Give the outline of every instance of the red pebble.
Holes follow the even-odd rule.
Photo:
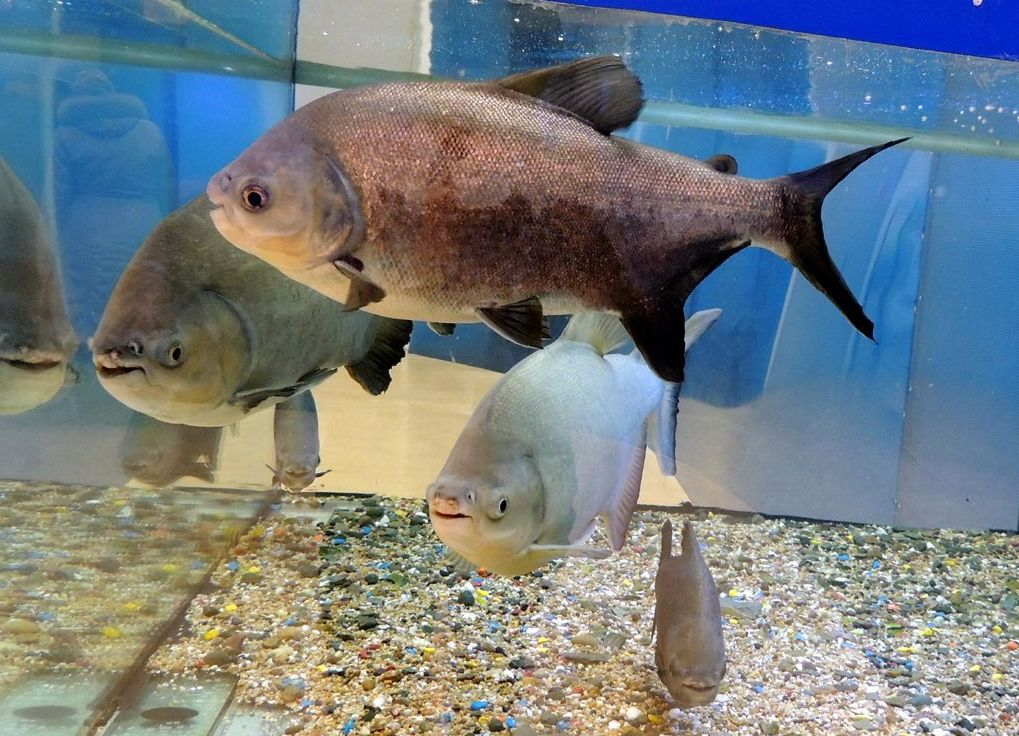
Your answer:
[[[1013,640],[1008,642],[1006,646],[1008,650],[1013,651],[1019,650],[1019,642]]]

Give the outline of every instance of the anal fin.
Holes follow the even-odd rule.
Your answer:
[[[674,310],[647,310],[642,313],[631,313],[622,315],[622,322],[643,357],[651,369],[663,380],[672,383],[682,383],[684,375],[685,354],[684,326],[681,317],[681,304]]]
[[[542,340],[549,336],[548,326],[543,314],[541,302],[537,297],[531,297],[517,302],[496,307],[478,307],[476,312],[481,320],[498,334],[510,341],[525,347],[538,348],[542,347]]]

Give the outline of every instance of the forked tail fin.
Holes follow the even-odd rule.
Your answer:
[[[825,196],[858,166],[876,154],[909,138],[903,138],[864,149],[806,171],[791,174],[776,180],[788,198],[782,219],[781,232],[770,240],[779,240],[774,250],[791,263],[821,292],[826,295],[856,329],[873,340],[873,324],[847,285],[829,253],[822,228],[821,209]]]

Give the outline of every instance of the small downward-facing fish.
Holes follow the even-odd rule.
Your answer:
[[[0,158],[0,415],[23,413],[51,399],[69,379],[71,358],[78,343],[67,314],[58,265],[51,238],[34,198],[4,160]]]
[[[513,367],[480,402],[458,439],[440,475],[427,491],[430,517],[437,535],[457,557],[497,573],[516,576],[533,570],[554,558],[566,556],[607,557],[610,551],[585,545],[598,516],[606,517],[611,548],[622,548],[631,516],[637,502],[648,444],[656,453],[663,473],[674,474],[678,385],[664,383],[649,368],[636,350],[627,355],[608,353],[628,340],[618,319],[607,314],[589,313],[573,316],[559,340]],[[690,344],[719,316],[719,309],[695,313],[686,323],[686,340]]]
[[[690,522],[684,524],[680,557],[672,556],[672,524],[667,520],[662,527],[660,562],[655,582],[656,604],[654,618],[655,642],[655,663],[659,677],[680,707],[691,707],[710,703],[716,696],[726,669],[726,661],[718,592],[713,578],[703,558]]]
[[[874,328],[831,260],[820,223],[823,197],[860,164],[897,141],[868,148],[811,170],[767,180],[750,180],[705,163],[609,135],[635,121],[643,104],[640,81],[616,57],[596,57],[487,82],[435,81],[385,83],[335,92],[304,106],[269,131],[210,180],[206,193],[218,208],[211,214],[217,228],[231,243],[349,306],[389,316],[427,321],[446,331],[452,323],[483,321],[505,337],[534,348],[543,344],[543,315],[595,311],[617,314],[652,369],[666,381],[682,381],[684,360],[682,305],[696,286],[731,256],[753,243],[784,257],[821,290],[859,331],[870,338]]]
[[[268,467],[273,473],[273,486],[294,492],[302,491],[318,478],[330,471],[317,472],[320,457],[317,408],[311,391],[306,391],[275,406],[274,421],[275,467]]]
[[[342,366],[368,393],[379,394],[390,385],[390,369],[402,360],[413,323],[344,310],[339,304],[287,278],[261,261],[228,246],[209,221],[207,199],[201,196],[162,221],[131,260],[114,289],[92,342],[93,358],[101,385],[113,396],[131,408],[166,422],[203,426],[227,426],[253,411],[269,407],[316,385]]]

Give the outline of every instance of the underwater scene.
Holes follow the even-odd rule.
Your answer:
[[[215,736],[471,734],[802,736],[863,733],[1003,736],[1019,732],[1019,302],[1019,64],[1006,58],[966,56],[668,14],[529,0],[0,0],[0,597],[0,736]]]

